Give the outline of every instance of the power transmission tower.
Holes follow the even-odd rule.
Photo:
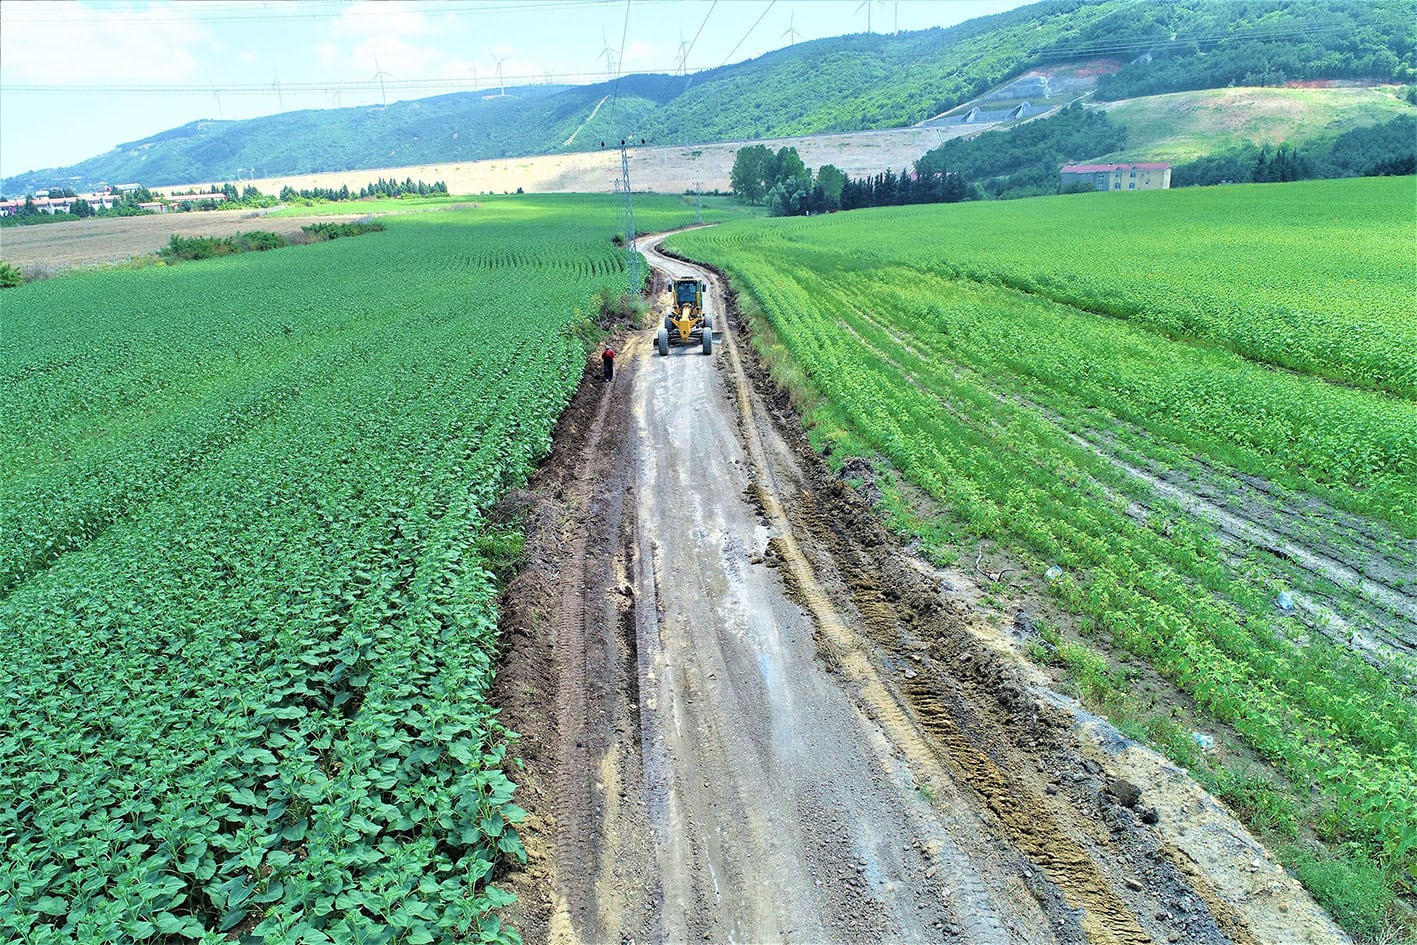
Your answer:
[[[621,176],[613,181],[617,198],[617,230],[622,236],[626,257],[627,277],[631,294],[638,294],[643,285],[643,276],[638,252],[632,198],[629,159],[629,148],[633,145],[629,139],[622,139],[619,145],[621,164]]]

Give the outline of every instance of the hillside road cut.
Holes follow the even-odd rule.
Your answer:
[[[706,307],[725,330],[712,357],[693,346],[659,357],[646,330],[627,338],[614,383],[587,382],[562,421],[553,457],[529,491],[528,565],[506,594],[511,643],[500,691],[508,724],[522,733],[528,869],[510,883],[522,901],[508,916],[531,942],[1339,942],[1343,935],[1225,812],[1175,769],[1123,770],[1129,748],[1106,751],[1065,701],[1036,694],[971,627],[960,589],[909,560],[856,494],[827,472],[770,398],[716,274],[660,253],[655,237],[640,244],[661,279],[692,274],[709,284]],[[1140,802],[1121,786],[1128,774],[1146,782]],[[1150,804],[1163,826],[1142,823]]]

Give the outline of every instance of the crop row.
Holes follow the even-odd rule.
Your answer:
[[[385,233],[282,253],[53,280],[6,298],[0,436],[22,423],[41,440],[0,476],[0,627],[0,848],[0,937],[30,942],[170,941],[236,931],[271,941],[423,942],[508,935],[496,915],[508,897],[487,882],[502,859],[522,857],[503,729],[487,701],[495,651],[496,589],[480,550],[489,534],[485,511],[548,450],[553,423],[581,377],[584,351],[575,320],[624,275],[510,270],[471,274],[457,262],[518,241],[532,258],[615,259],[605,207],[567,199],[534,212],[518,207],[394,219]]]
[[[815,436],[835,442],[834,454],[884,458],[948,512],[933,537],[955,545],[991,536],[1032,560],[1058,563],[1065,572],[1051,587],[1064,603],[1125,648],[1149,660],[1302,785],[1314,785],[1330,805],[1337,830],[1399,874],[1417,863],[1417,704],[1410,689],[1325,641],[1296,645],[1273,610],[1273,575],[1237,573],[1204,525],[1134,517],[1129,500],[1146,488],[1072,440],[1037,404],[1080,424],[1122,418],[1157,438],[1227,466],[1238,457],[1257,471],[1288,471],[1296,481],[1319,484],[1409,530],[1417,493],[1417,409],[1405,399],[1348,389],[1254,364],[1222,349],[1174,342],[1144,327],[1095,316],[1003,286],[947,278],[945,261],[921,262],[958,221],[945,210],[855,214],[752,231],[738,227],[676,237],[674,248],[722,266],[761,304],[780,339],[821,396]],[[926,233],[932,225],[942,238],[894,244],[900,232]],[[1075,209],[1072,201],[1058,200],[1056,212]]]
[[[959,205],[943,227],[915,210],[883,210],[879,219],[890,219],[890,239],[856,248],[855,262],[904,262],[920,270],[1008,286],[1086,310],[1137,322],[1176,341],[1217,345],[1251,359],[1365,388],[1417,399],[1417,335],[1411,329],[1417,274],[1410,233],[1413,184],[1410,178],[1325,181],[1127,194],[1075,195],[1041,214],[1029,203]],[[854,224],[839,216],[818,225],[804,221],[775,231],[789,242],[800,232],[809,245],[823,245],[828,230],[849,238]]]

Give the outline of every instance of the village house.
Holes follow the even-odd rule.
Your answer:
[[[1164,162],[1154,163],[1104,164],[1071,164],[1062,166],[1060,174],[1060,189],[1065,190],[1072,186],[1089,183],[1097,191],[1150,190],[1170,188],[1172,164]]]
[[[31,198],[36,210],[42,213],[53,214],[70,212],[74,202],[81,199],[85,201],[95,210],[112,208],[121,198],[111,192],[83,194],[73,197],[56,196],[52,197],[48,196],[48,191],[41,191]],[[8,216],[16,214],[25,204],[25,198],[0,202],[0,216]]]

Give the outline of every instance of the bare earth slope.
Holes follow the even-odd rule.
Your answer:
[[[647,146],[632,151],[634,189],[638,192],[681,193],[700,187],[706,191],[731,189],[730,173],[737,150],[750,144],[762,144],[776,151],[784,146],[796,148],[804,162],[814,170],[829,162],[853,177],[868,176],[888,170],[899,172],[946,138],[975,134],[995,126],[991,122],[943,129],[910,128],[678,146]],[[612,148],[555,155],[529,156],[377,169],[327,172],[257,179],[249,182],[266,194],[277,195],[285,185],[300,189],[349,187],[357,190],[381,177],[445,182],[453,194],[510,193],[520,187],[532,193],[604,192],[620,173],[619,148]],[[174,184],[153,188],[167,192],[184,189],[191,184]]]
[[[920,566],[879,526],[868,506],[806,450],[791,415],[758,391],[756,367],[732,324],[712,358],[687,349],[655,357],[645,332],[630,336],[614,383],[587,380],[560,427],[552,460],[517,504],[529,510],[528,566],[509,589],[504,606],[510,642],[499,695],[509,725],[522,732],[529,868],[508,880],[522,898],[512,917],[532,942],[650,941],[1291,942],[1342,940],[1342,934],[1225,811],[1174,768],[1081,714],[989,644],[967,604],[975,590]],[[727,303],[714,275],[648,251],[662,273],[697,273],[711,283],[709,310],[724,322]]]

